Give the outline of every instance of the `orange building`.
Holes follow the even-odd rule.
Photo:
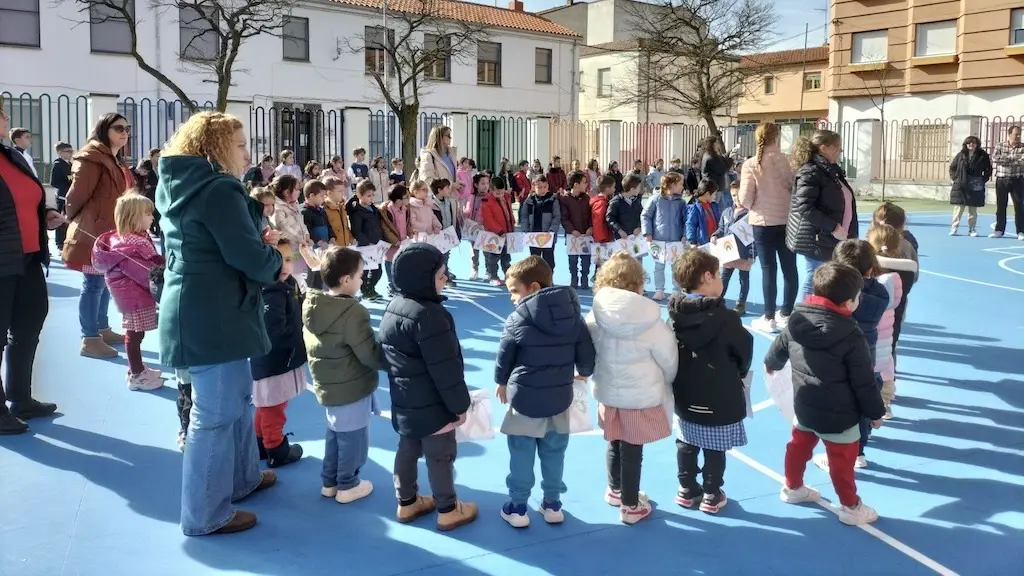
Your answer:
[[[770,121],[779,124],[810,124],[828,115],[829,47],[825,45],[805,49],[787,50],[750,55],[742,58],[739,66],[772,70],[752,80],[737,105],[737,119],[740,124],[756,124]]]

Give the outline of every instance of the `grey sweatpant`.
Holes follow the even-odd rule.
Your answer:
[[[430,436],[420,439],[400,435],[398,448],[395,456],[394,479],[396,494],[400,504],[405,505],[415,502],[418,494],[418,461],[421,456],[425,458],[431,491],[438,511],[442,513],[451,511],[455,508],[457,501],[454,483],[454,464],[457,454],[457,445],[454,431]]]

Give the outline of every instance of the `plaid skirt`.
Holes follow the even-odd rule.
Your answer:
[[[727,451],[735,447],[744,446],[748,443],[743,422],[721,426],[708,426],[697,424],[676,418],[679,431],[679,439],[684,442],[704,449],[718,451]]]
[[[598,425],[603,429],[605,440],[610,441],[620,440],[635,445],[642,445],[663,439],[671,436],[671,425],[664,407],[659,406],[643,409],[622,409],[598,405]]]
[[[142,332],[155,330],[158,324],[157,309],[154,307],[146,308],[123,314],[122,317],[122,329],[127,331]]]

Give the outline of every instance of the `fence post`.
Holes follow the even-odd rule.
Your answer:
[[[528,120],[527,143],[527,152],[526,157],[529,159],[541,159],[543,163],[550,161],[552,157],[550,146],[550,117],[537,117]],[[513,157],[512,162],[518,162]]]
[[[451,130],[451,134],[453,146],[450,154],[457,163],[459,156],[474,157],[476,152],[471,149],[469,126],[469,117],[467,113],[463,112],[452,112],[446,119],[446,124]],[[462,152],[458,152],[461,148]]]
[[[343,142],[349,149],[342,151],[340,155],[344,158],[349,158],[350,151],[360,148],[369,149],[370,145],[370,112],[368,108],[358,107],[347,107],[343,109]],[[351,162],[350,158],[347,162]]]
[[[854,125],[855,139],[854,137],[855,149],[853,159],[857,174],[857,181],[866,186],[870,184],[871,180],[881,177],[881,169],[882,128],[880,120],[870,119],[854,121]]]
[[[963,140],[970,136],[982,138],[983,126],[983,117],[979,116],[953,116],[950,129],[950,159],[961,151]]]
[[[228,100],[225,113],[234,116],[242,123],[246,130],[248,138],[251,140],[253,138],[251,122],[251,102],[246,100]]]
[[[791,153],[793,147],[800,135],[800,130],[801,126],[798,124],[784,124],[780,126],[780,149],[787,155]]]
[[[684,160],[685,156],[683,148],[683,125],[679,123],[667,124],[663,133],[663,151],[664,159],[666,164],[677,158],[684,161],[684,165],[689,163]]]
[[[118,113],[118,103],[119,95],[115,94],[95,93],[90,93],[88,97],[87,104],[89,122],[90,130],[105,113]]]
[[[727,126],[723,127],[719,127],[721,133],[721,137],[723,141],[725,151],[730,152],[740,144],[738,130],[736,126]]]
[[[601,165],[607,166],[612,162],[619,162],[619,158],[621,150],[621,129],[622,122],[618,120],[611,120],[599,122],[599,160]],[[620,167],[623,172],[627,172],[630,167]]]

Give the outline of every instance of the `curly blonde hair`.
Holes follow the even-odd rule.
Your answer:
[[[130,191],[117,199],[114,210],[115,227],[118,235],[123,237],[135,233],[146,232],[142,225],[144,217],[153,213],[154,205],[152,201],[138,192]]]
[[[645,284],[644,269],[638,260],[623,251],[615,254],[607,261],[603,263],[597,273],[595,284],[595,291],[605,287],[611,287],[638,293],[642,293]]]
[[[240,177],[245,166],[237,165],[233,151],[234,144],[233,140],[235,132],[245,128],[240,120],[234,116],[220,112],[201,112],[192,116],[178,128],[163,151],[163,156],[198,156],[205,157],[218,166],[222,172]]]

